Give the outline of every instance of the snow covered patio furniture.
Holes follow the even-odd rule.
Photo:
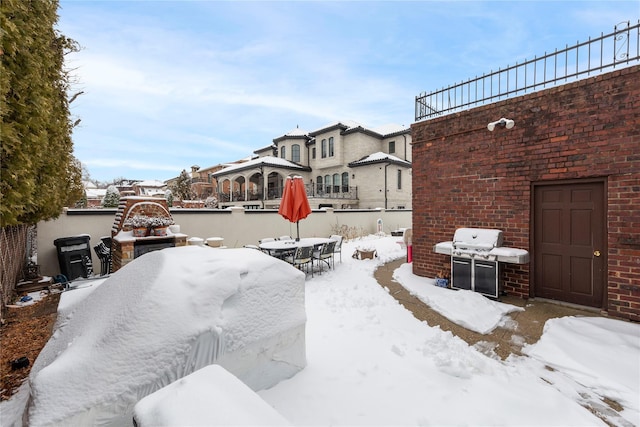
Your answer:
[[[101,242],[94,246],[94,250],[96,254],[100,261],[101,268],[100,273],[101,276],[107,275],[111,273],[111,264],[112,260],[111,251],[109,247],[108,248],[102,240]]]
[[[292,254],[283,259],[297,268],[301,270],[304,265],[306,271],[310,270],[313,278],[313,246],[298,246]],[[308,265],[311,264],[311,267]]]
[[[319,268],[321,274],[323,270],[323,263],[327,263],[328,269],[335,268],[334,261],[334,248],[336,244],[336,240],[331,240],[323,244],[315,250],[313,252],[313,259],[317,261]]]
[[[335,258],[335,254],[339,253],[340,255],[340,263],[342,263],[342,255],[341,257],[342,249],[342,245],[343,237],[340,235],[332,235],[331,234],[330,239],[337,241],[336,242],[334,249],[334,256]]]
[[[54,334],[35,362],[30,376],[31,400],[27,409],[29,425],[130,425],[134,406],[142,398],[210,364],[219,364],[255,391],[271,387],[296,373],[306,365],[304,273],[287,264],[252,249],[213,250],[199,246],[184,246],[147,253],[115,272],[84,299],[71,305],[64,303],[64,294]]]

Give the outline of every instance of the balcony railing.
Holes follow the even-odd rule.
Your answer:
[[[343,199],[357,199],[357,187],[341,186],[323,186],[319,189],[317,185],[307,184],[305,186],[307,197],[312,198]],[[245,192],[222,193],[218,193],[218,201],[223,203],[228,202],[236,202],[260,200],[273,200],[282,198],[283,187],[270,187],[264,199],[262,190],[251,192],[245,195]]]
[[[417,121],[451,113],[520,95],[526,92],[553,86],[618,67],[622,67],[640,59],[640,20],[634,26],[628,21],[615,26],[613,32],[560,50],[556,49],[554,52],[501,69],[430,93],[423,93],[416,96],[415,117]]]
[[[316,185],[310,184],[305,185],[305,186],[308,197],[334,199],[357,199],[357,187],[344,186],[340,185],[321,185],[320,188]]]

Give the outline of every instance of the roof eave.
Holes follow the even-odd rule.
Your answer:
[[[328,132],[332,130],[339,129],[340,129],[342,133],[344,131],[350,127],[346,125],[339,122],[337,123],[336,123],[321,129],[315,131],[309,132],[309,136],[314,137],[322,133]]]
[[[274,144],[285,140],[292,139],[300,139],[307,140],[310,138],[306,135],[284,135],[273,139]]]
[[[386,163],[404,167],[407,168],[412,168],[411,162],[405,161],[400,161],[386,158],[388,159],[379,159],[367,161],[357,161],[349,163],[348,166],[352,168],[377,164],[382,164]]]

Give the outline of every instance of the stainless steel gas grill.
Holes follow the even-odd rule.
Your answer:
[[[524,264],[529,262],[529,252],[523,249],[503,247],[503,234],[501,230],[493,229],[469,228],[460,228],[455,231],[453,241],[437,243],[433,248],[434,252],[451,256],[451,288],[471,290],[494,298],[498,298],[499,288],[499,263],[505,263]]]

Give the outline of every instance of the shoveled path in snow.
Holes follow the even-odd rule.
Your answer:
[[[433,326],[439,325],[442,330],[451,332],[465,341],[470,345],[489,356],[496,355],[504,360],[511,354],[521,355],[521,349],[526,344],[534,344],[540,339],[545,322],[550,319],[567,316],[600,316],[600,311],[575,308],[559,304],[535,300],[524,300],[518,297],[504,296],[500,298],[501,302],[525,308],[525,310],[513,312],[509,314],[513,321],[507,323],[506,327],[498,327],[489,334],[481,334],[467,329],[452,322],[422,302],[401,285],[393,279],[393,272],[406,261],[401,258],[378,267],[374,274],[380,285],[387,288],[390,294],[406,308],[413,313],[418,320],[426,321],[428,325]]]

